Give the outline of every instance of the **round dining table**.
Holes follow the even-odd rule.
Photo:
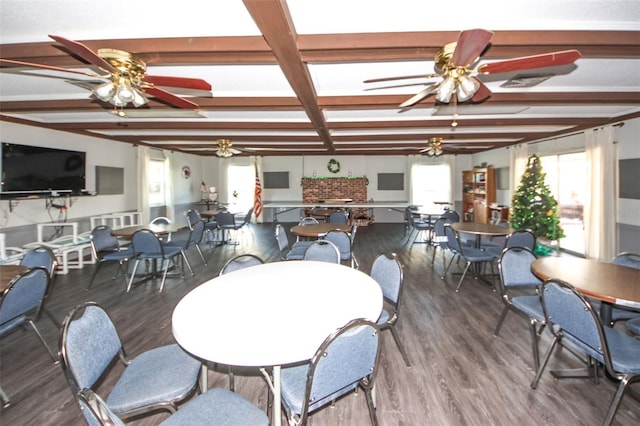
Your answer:
[[[492,237],[507,236],[514,232],[514,228],[490,224],[470,222],[455,222],[450,225],[456,231],[462,233],[472,234],[476,236],[475,245],[477,249],[481,247],[481,236]]]
[[[29,269],[25,266],[19,265],[8,265],[2,264],[0,267],[0,296],[6,290],[13,279],[17,276],[27,271]]]
[[[531,263],[531,271],[542,280],[553,279],[559,279],[572,285],[583,295],[602,301],[600,314],[603,324],[611,324],[611,311],[614,304],[629,307],[640,310],[640,270],[594,259],[589,259],[567,256],[551,256],[540,258]]]
[[[172,317],[172,328],[175,339],[186,351],[203,360],[235,366],[256,367],[273,367],[272,378],[265,374],[274,395],[274,424],[279,425],[281,420],[280,369],[285,365],[310,360],[324,340],[333,332],[354,318],[364,318],[375,322],[381,313],[383,300],[380,287],[375,280],[365,273],[346,266],[313,261],[289,261],[268,263],[239,270],[214,278],[195,288],[182,298],[175,308]]]
[[[293,226],[290,230],[292,233],[300,237],[317,237],[315,238],[323,237],[329,232],[333,230],[340,230],[346,232],[351,232],[351,226],[347,224],[325,223],[316,223],[318,224],[297,225]]]

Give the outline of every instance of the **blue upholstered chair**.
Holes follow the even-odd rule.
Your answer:
[[[64,373],[75,398],[86,389],[95,391],[94,386],[109,373],[116,357],[126,366],[107,396],[106,403],[110,411],[123,418],[136,416],[160,410],[166,410],[173,413],[177,409],[176,404],[196,392],[201,365],[200,361],[192,357],[175,344],[155,348],[145,352],[129,360],[126,355],[115,325],[105,310],[93,302],[86,302],[73,309],[64,320],[60,341],[60,354]]]
[[[466,262],[465,268],[459,281],[456,288],[457,293],[468,271],[473,264],[474,266],[474,272],[476,275],[476,279],[481,266],[487,263],[491,266],[491,276],[493,281],[494,272],[493,263],[498,257],[494,254],[480,249],[464,246],[466,245],[461,244],[458,233],[450,226],[445,226],[445,233],[449,250],[451,251],[453,255],[442,277],[443,280],[454,259],[458,256]]]
[[[303,260],[311,260],[332,263],[340,264],[340,251],[332,242],[325,240],[315,240],[306,248]]]
[[[0,337],[28,324],[37,336],[55,364],[58,360],[36,326],[35,322],[41,310],[50,281],[50,277],[48,272],[45,268],[39,267],[35,267],[24,272],[12,279],[0,297]]]
[[[546,320],[554,336],[543,360],[530,386],[535,389],[556,345],[565,341],[570,342],[572,346],[583,352],[590,360],[594,360],[604,364],[607,371],[611,376],[619,381],[617,390],[611,403],[603,424],[608,426],[612,423],[625,391],[630,384],[640,381],[640,341],[615,328],[603,326],[597,314],[588,300],[569,284],[559,280],[548,280],[543,284],[542,299]]]
[[[174,238],[172,241],[165,244],[163,249],[169,250],[177,246],[180,250],[180,253],[192,276],[194,275],[194,273],[187,254],[191,250],[195,248],[202,260],[204,265],[207,266],[207,262],[199,244],[202,242],[205,229],[205,222],[202,220],[197,220],[191,227],[188,233],[186,233],[187,239]]]
[[[325,235],[324,240],[332,242],[338,249],[340,256],[340,262],[348,262],[351,267],[358,269],[359,265],[353,253],[352,248],[352,241],[350,236],[347,232],[340,230],[331,230]]]
[[[504,250],[499,260],[498,264],[500,275],[499,288],[504,307],[494,331],[494,336],[498,335],[507,313],[511,310],[525,317],[529,320],[533,356],[534,360],[534,368],[538,370],[539,364],[538,337],[543,330],[546,323],[539,293],[542,281],[531,272],[531,263],[537,258],[529,249],[521,247],[512,247]],[[518,295],[512,295],[516,290]],[[527,290],[530,294],[523,294]]]
[[[445,252],[448,246],[446,233],[445,232],[445,226],[451,223],[451,221],[444,217],[439,217],[435,222],[433,228],[433,234],[431,242],[433,249],[432,261],[431,263],[433,268],[435,261],[437,249],[439,248],[442,253],[443,266],[447,267],[446,266]]]
[[[128,260],[134,257],[133,248],[130,246],[125,248],[121,247],[117,238],[113,236],[111,227],[104,225],[100,225],[93,229],[91,233],[91,245],[94,257],[96,258],[96,266],[86,289],[90,289],[98,272],[105,263],[118,263],[118,269],[113,277],[114,280],[121,271],[123,275],[125,290],[127,285],[127,266]]]
[[[130,292],[140,260],[148,260],[152,262],[161,261],[162,279],[159,291],[163,291],[165,282],[169,268],[170,261],[181,255],[181,247],[164,244],[153,232],[147,229],[142,229],[135,232],[132,237],[132,245],[135,259],[136,259],[126,292]]]
[[[629,331],[636,337],[640,337],[640,318],[635,318],[626,322],[626,326]]]
[[[218,388],[214,388],[194,398],[165,420],[158,424],[164,426],[207,426],[214,425],[237,426],[268,426],[269,420],[265,414],[256,406],[238,394]],[[104,400],[90,389],[85,389],[77,393],[76,397],[86,421],[91,426],[125,426],[125,422],[112,411]]]
[[[493,243],[483,243],[482,248],[498,256],[499,256],[504,249],[514,247],[522,247],[527,249],[532,252],[534,252],[536,243],[536,235],[530,230],[523,229],[515,231],[511,234],[504,237],[504,242],[500,244],[495,243],[500,236],[493,240]]]
[[[329,223],[340,224],[348,224],[348,215],[346,212],[342,211],[337,211],[332,213],[331,213],[329,217]]]
[[[376,257],[373,263],[370,275],[381,287],[385,304],[381,314],[377,321],[377,324],[383,332],[386,328],[390,330],[398,348],[407,367],[411,365],[399,335],[395,326],[399,317],[399,309],[403,291],[403,268],[395,253],[385,252]]]
[[[306,425],[308,415],[360,387],[364,390],[372,424],[377,425],[377,418],[372,394],[377,368],[377,362],[379,354],[379,327],[375,324],[359,318],[350,322],[332,334],[322,343],[309,363],[291,367],[282,368],[281,375],[282,403],[291,425]]]
[[[221,276],[225,274],[252,266],[263,264],[264,262],[259,256],[251,254],[242,254],[232,258],[227,261],[221,269],[219,275]]]
[[[302,260],[306,250],[312,242],[308,241],[299,241],[290,246],[286,231],[280,224],[276,224],[274,235],[279,248],[281,260]]]
[[[187,224],[189,228],[189,229],[193,229],[193,227],[198,221],[202,220],[202,219],[199,212],[195,209],[190,209],[185,212],[185,216]]]
[[[28,267],[28,268],[41,267],[46,269],[48,273],[50,281],[45,296],[45,300],[41,307],[41,312],[45,314],[58,329],[61,329],[61,324],[47,308],[46,300],[53,290],[55,279],[54,281],[56,270],[58,264],[57,259],[53,251],[48,247],[41,245],[37,245],[32,247],[25,253],[20,262],[20,265]]]
[[[317,224],[320,222],[315,218],[310,216],[306,216],[301,219],[298,223],[299,226],[303,226],[313,224]],[[299,234],[296,238],[296,241],[305,241],[310,239],[306,237],[300,237]]]
[[[408,219],[409,221],[411,231],[409,234],[407,241],[414,235],[411,245],[418,243],[430,243],[430,234],[433,229],[433,224],[426,221],[416,220],[413,214],[411,214]],[[417,239],[422,235],[422,240]]]

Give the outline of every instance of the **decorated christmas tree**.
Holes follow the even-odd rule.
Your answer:
[[[527,169],[522,176],[520,184],[513,196],[510,214],[510,221],[513,228],[517,230],[522,229],[529,229],[539,238],[545,238],[553,241],[564,237],[564,233],[560,223],[558,212],[558,205],[549,188],[545,183],[545,176],[540,159],[537,154],[533,154],[528,159]]]

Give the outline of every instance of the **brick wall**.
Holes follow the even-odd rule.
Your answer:
[[[330,178],[320,178],[322,179],[306,178],[302,178],[302,197],[304,203],[316,203],[322,200],[331,199],[343,199],[347,198],[352,199],[352,203],[363,203],[367,202],[367,178],[349,178],[334,177]]]

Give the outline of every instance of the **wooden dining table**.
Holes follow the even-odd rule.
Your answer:
[[[185,226],[187,225],[171,223],[173,224],[152,224],[132,226],[115,229],[112,230],[112,234],[113,236],[131,239],[134,233],[138,231],[138,230],[147,229],[154,233],[155,235],[160,236],[170,234],[179,231],[187,227]]]
[[[594,259],[589,259],[566,256],[550,256],[540,258],[534,261],[531,266],[532,272],[542,280],[553,279],[559,279],[568,283],[575,287],[578,291],[584,295],[601,301],[600,316],[604,325],[610,324],[612,308],[614,304],[628,307],[640,310],[640,270]]]
[[[28,270],[27,266],[17,265],[8,265],[2,264],[0,267],[0,294],[4,293],[13,279],[17,276]]]
[[[317,223],[319,224],[296,225],[291,228],[290,232],[300,237],[318,238],[323,237],[329,232],[333,230],[338,230],[346,232],[351,232],[351,226],[347,224],[325,223]]]
[[[490,224],[470,222],[455,222],[450,225],[457,232],[475,235],[475,248],[481,248],[481,240],[482,236],[489,237],[493,237],[506,236],[511,234],[514,232],[514,228]]]

